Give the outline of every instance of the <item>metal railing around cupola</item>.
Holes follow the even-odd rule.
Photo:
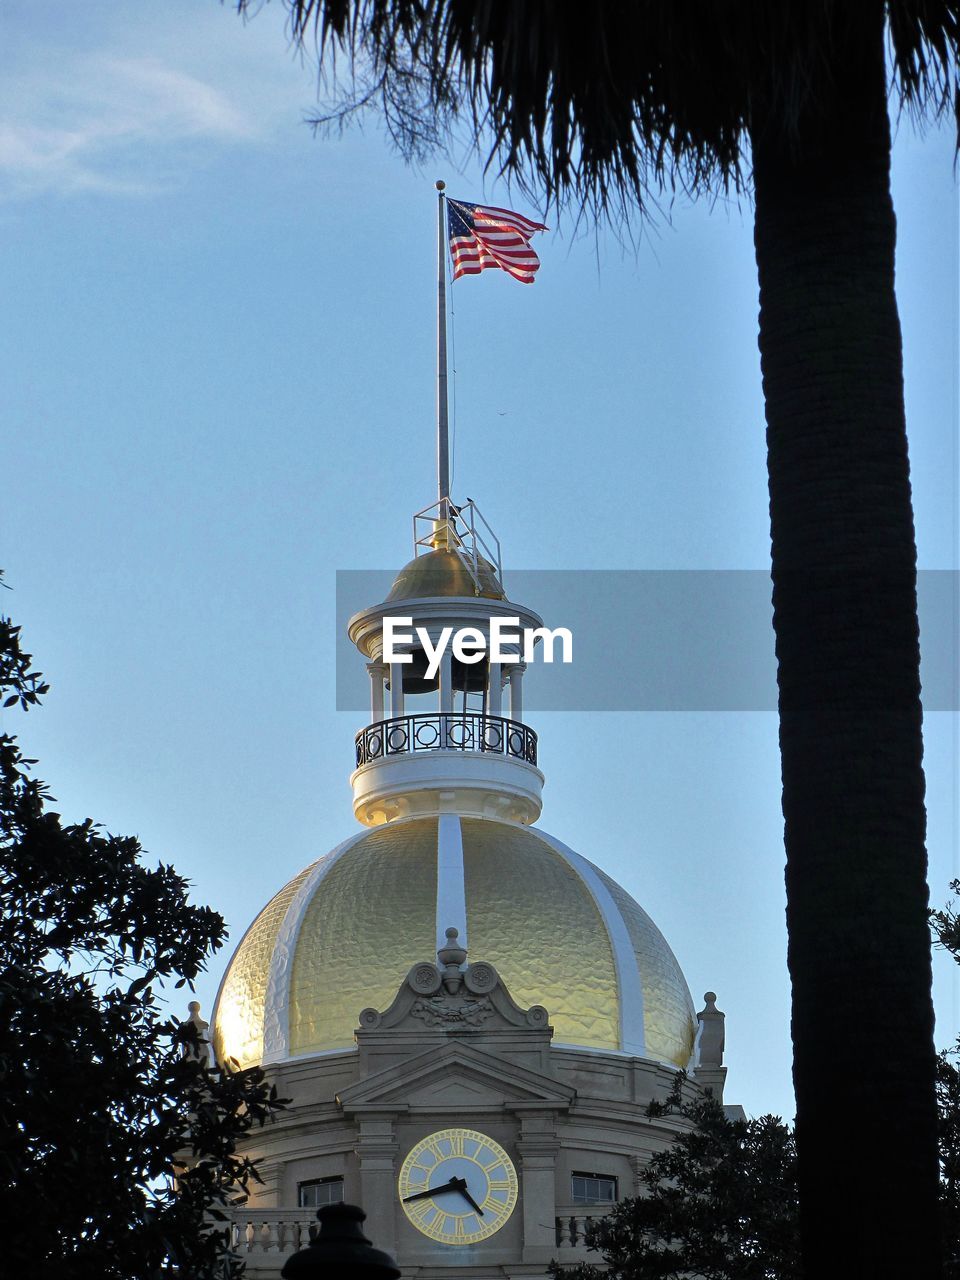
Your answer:
[[[411,753],[446,751],[495,753],[536,765],[538,739],[535,731],[522,723],[502,717],[472,712],[438,712],[427,714],[411,714],[375,722],[356,734],[356,767],[393,756]]]

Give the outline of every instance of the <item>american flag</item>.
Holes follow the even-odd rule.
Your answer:
[[[486,268],[500,268],[521,282],[532,284],[540,264],[538,256],[530,246],[530,237],[537,232],[547,230],[545,225],[535,222],[518,213],[500,208],[468,204],[447,199],[449,242],[453,266],[453,280],[467,274],[478,274]]]

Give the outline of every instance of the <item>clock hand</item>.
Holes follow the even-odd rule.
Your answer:
[[[456,1187],[472,1207],[476,1211],[478,1215],[483,1216],[483,1210],[474,1199],[467,1188],[466,1180],[460,1178],[456,1180]]]
[[[452,1176],[448,1182],[438,1187],[426,1189],[403,1198],[403,1203],[430,1197],[452,1190],[460,1190],[459,1182],[463,1181]]]

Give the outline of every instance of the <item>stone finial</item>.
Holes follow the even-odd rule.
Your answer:
[[[460,987],[462,980],[461,967],[467,958],[467,950],[458,943],[458,930],[452,926],[445,930],[446,944],[438,950],[437,954],[439,965],[442,971],[442,979],[444,987],[450,994],[454,994]]]
[[[459,944],[459,933],[457,928],[451,926],[445,930],[446,944],[438,950],[438,958],[442,968],[451,963],[455,964],[459,967],[465,961],[467,954],[466,948]]]
[[[697,1014],[699,1029],[697,1039],[697,1067],[716,1068],[722,1066],[725,1043],[725,1014],[716,1007],[717,994],[708,990],[704,995],[705,1008]]]
[[[211,1046],[208,1037],[209,1023],[200,1016],[200,1003],[196,1001],[191,1001],[188,1006],[188,1017],[180,1026],[192,1025],[196,1031],[196,1041],[185,1041],[183,1045],[184,1056],[200,1062],[205,1066],[210,1067],[214,1066]]]

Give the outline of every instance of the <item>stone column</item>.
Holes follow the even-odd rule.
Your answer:
[[[450,713],[453,709],[452,660],[452,655],[449,647],[441,658],[439,670],[439,709],[441,713]]]
[[[501,663],[489,663],[488,684],[487,709],[487,716],[498,719],[502,717],[502,691],[503,681]],[[502,740],[502,726],[498,723],[487,727],[485,738],[485,745],[496,750],[505,750],[505,744]]]
[[[404,711],[403,678],[404,664],[396,663],[390,663],[390,712],[391,718],[403,717]]]
[[[510,704],[509,718],[517,722],[522,722],[523,713],[522,698],[522,678],[525,667],[524,663],[519,663],[511,668],[509,680]]]
[[[367,1215],[364,1231],[377,1247],[396,1255],[396,1235],[395,1208],[397,1196],[396,1189],[396,1163],[398,1143],[395,1133],[395,1114],[379,1114],[359,1119],[359,1138],[356,1150],[359,1161],[361,1204]]]
[[[384,663],[372,662],[365,665],[371,679],[371,723],[376,723],[384,719],[384,680],[387,668]]]
[[[557,1131],[557,1118],[554,1112],[525,1113],[521,1114],[521,1131],[517,1146],[522,1187],[523,1235],[522,1262],[527,1263],[548,1263],[556,1254],[555,1222],[556,1218],[556,1159],[560,1144]]]
[[[502,712],[503,671],[500,663],[490,662],[489,667],[488,680],[489,684],[488,695],[488,708],[491,715],[501,716]]]

